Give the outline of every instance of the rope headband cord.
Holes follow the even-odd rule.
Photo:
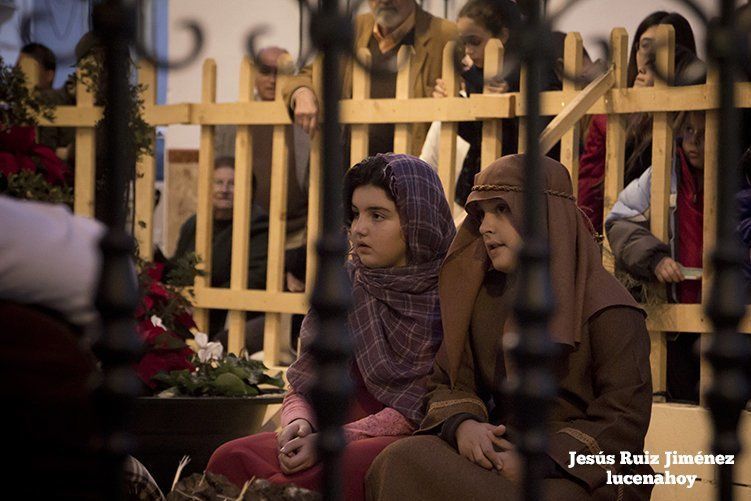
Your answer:
[[[480,192],[485,191],[496,191],[519,192],[523,192],[523,188],[519,186],[513,185],[482,184],[484,185],[474,185],[471,190]],[[544,193],[550,195],[568,199],[575,202],[576,198],[572,195],[568,193],[552,190],[544,190]]]

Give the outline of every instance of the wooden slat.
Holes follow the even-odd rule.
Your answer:
[[[93,98],[90,104],[86,105],[82,104],[55,107],[55,116],[53,120],[49,120],[39,117],[39,126],[68,127],[94,127],[99,120],[103,117],[103,108],[99,107],[93,106]]]
[[[622,88],[607,93],[594,103],[588,114],[601,114],[608,113],[627,114],[639,112],[649,112],[664,111],[671,112],[691,110],[719,109],[719,103],[716,88],[708,88],[704,85],[694,85],[694,86],[658,88]],[[544,116],[555,116],[577,95],[568,91],[545,91],[540,93],[540,114]],[[487,95],[477,94],[470,97],[476,118],[508,117],[507,113],[493,106]],[[751,108],[751,83],[736,83],[737,107],[742,108]],[[513,116],[523,116],[526,112],[520,93],[504,94],[503,99],[515,98],[516,102]]]
[[[246,290],[234,291],[228,288],[213,288],[207,287],[194,290],[194,305],[198,308],[224,309],[250,311],[288,313],[307,313],[308,305],[305,294],[286,292],[270,292],[259,290]]]
[[[719,197],[718,184],[719,167],[718,162],[718,147],[720,143],[719,133],[719,112],[714,110],[706,112],[704,145],[705,155],[703,173],[704,177],[703,234],[702,244],[703,248],[702,269],[702,304],[706,305],[709,301],[714,281],[714,271],[711,260],[711,254],[716,247],[717,227],[717,201]],[[700,359],[700,404],[705,406],[705,389],[710,385],[712,376],[711,364],[703,355]],[[709,72],[707,81],[714,87],[719,83],[719,76],[716,68],[712,67]],[[706,353],[710,340],[710,336],[700,336],[700,353]],[[714,200],[716,203],[707,203]]]
[[[95,165],[96,161],[95,146],[95,130],[93,126],[89,127],[78,127],[76,131],[75,152],[75,166],[74,191],[75,195],[74,210],[75,214],[93,217],[94,213],[95,181]],[[87,89],[83,81],[81,69],[79,67],[76,89],[76,105],[85,108],[91,108],[94,103],[94,96]]]
[[[367,157],[369,149],[368,124],[353,124],[351,128],[351,149],[350,160],[353,165],[357,162]],[[370,74],[363,66],[353,63],[353,77],[352,90],[353,101],[359,101],[369,99],[371,94],[371,81]],[[368,48],[360,48],[357,53],[358,58],[364,65],[369,66],[371,62],[371,54]]]
[[[247,288],[248,278],[249,238],[251,238],[252,181],[253,177],[252,154],[253,143],[251,127],[247,125],[238,125],[236,131],[235,158],[235,175],[233,205],[232,252],[230,284],[230,290],[237,292]],[[230,310],[228,316],[228,352],[239,354],[245,347],[245,333],[246,313],[241,310]],[[247,55],[241,60],[238,102],[252,102],[255,76],[253,67],[250,59]]]
[[[154,208],[155,198],[154,188],[156,180],[156,161],[154,155],[143,154],[136,165],[135,190],[135,220],[134,235],[138,243],[139,256],[147,261],[151,261],[153,257]],[[157,81],[155,69],[150,62],[144,60],[139,62],[138,78],[140,84],[146,87],[142,96],[144,102],[152,106],[156,106],[156,89]],[[155,149],[156,143],[156,131],[152,129],[150,133],[152,145]]]
[[[286,107],[283,102],[279,102],[275,101],[255,101],[247,103],[242,102],[236,103],[216,103],[196,105],[192,105],[190,120],[191,124],[208,125],[233,124],[254,125],[287,125],[292,123]]]
[[[491,110],[484,110],[471,100],[480,94],[473,94],[469,100],[461,97],[436,99],[431,97],[425,98],[417,98],[373,99],[358,102],[348,99],[341,101],[340,120],[341,124],[354,124],[358,123],[381,124],[391,123],[408,125],[414,123],[429,123],[433,121],[470,121],[480,118],[494,118],[498,116],[513,116],[513,109],[511,95],[492,95]],[[488,102],[484,101],[482,106],[489,106]]]
[[[213,182],[214,150],[214,126],[202,126],[200,133],[200,145],[199,154],[196,232],[196,252],[202,261],[200,268],[205,272],[205,276],[197,276],[195,282],[196,294],[203,288],[209,286],[211,277],[213,214],[212,196]],[[216,101],[216,82],[217,70],[215,61],[211,58],[204,61],[202,72],[202,103],[211,103]],[[201,309],[197,309],[194,314],[199,330],[208,333],[208,311]]]
[[[502,125],[500,119],[483,120],[482,129],[481,162],[481,169],[483,169],[495,160],[501,156],[502,148]],[[486,44],[484,56],[484,79],[487,82],[494,77],[502,75],[503,69],[504,47],[500,40],[496,39],[491,39]],[[482,93],[491,95],[485,87]]]
[[[285,248],[288,169],[288,154],[286,142],[286,127],[282,125],[276,125],[273,130],[272,151],[272,165],[270,195],[268,252],[267,265],[267,291],[281,293],[284,289],[285,278],[284,271],[284,258]],[[283,351],[289,347],[289,318],[279,313],[267,312],[265,316],[264,331],[264,362],[268,365],[277,365],[281,359]],[[282,102],[282,91],[286,77],[280,73],[277,78],[276,87],[276,102]]]
[[[450,204],[454,199],[456,172],[456,162],[457,122],[442,121],[440,126],[438,171],[439,177],[442,183],[446,197]],[[456,42],[450,41],[444,46],[442,62],[442,76],[446,89],[447,96],[452,97],[458,96],[460,84],[459,75],[455,68],[455,62]]]
[[[604,185],[604,218],[609,213],[623,187],[623,181],[626,132],[626,116],[608,114],[606,136],[606,155]],[[627,86],[628,36],[624,28],[617,28],[611,31],[611,48],[613,73],[615,81],[613,85],[616,90]]]
[[[412,89],[411,84],[414,70],[412,62],[415,56],[415,52],[412,46],[403,45],[399,50],[397,56],[397,62],[399,70],[397,76],[395,97],[398,99],[410,99],[412,96]],[[411,126],[407,123],[398,123],[395,125],[394,138],[394,153],[411,153],[412,147]],[[435,103],[435,100],[431,99],[429,101]]]
[[[407,123],[439,121],[466,121],[523,116],[525,112],[520,93],[474,94],[468,100],[461,98],[446,98],[437,103],[431,98],[395,99],[373,99],[356,103],[351,99],[342,100],[340,123],[345,124]],[[249,103],[185,103],[144,107],[144,119],[151,125],[175,125],[182,124],[205,125],[232,124],[288,124],[292,122],[284,108],[272,102],[253,102]],[[638,112],[706,110],[719,108],[716,85],[695,85],[675,88],[632,88],[610,91],[592,105],[587,114],[628,114]],[[54,121],[39,118],[39,126],[82,127],[93,126],[102,116],[102,108],[93,106],[57,106]],[[541,116],[553,116],[559,114],[578,94],[570,91],[546,91],[540,93]],[[736,83],[736,102],[738,108],[751,108],[751,82]]]
[[[311,143],[309,169],[308,210],[306,275],[305,279],[307,296],[312,292],[316,276],[318,257],[316,250],[316,244],[321,231],[322,220],[321,215],[321,203],[322,189],[321,182],[322,164],[321,157],[322,145],[321,134],[316,134]],[[314,89],[317,95],[322,95],[322,58],[320,55],[314,60],[312,72]]]
[[[652,233],[666,244],[669,239],[669,212],[670,184],[673,155],[673,133],[668,113],[662,112],[653,114],[652,153],[652,170],[650,216],[650,225]],[[657,55],[656,65],[659,73],[667,76],[668,80],[672,83],[674,68],[674,29],[669,25],[659,25],[656,37]],[[654,87],[663,87],[668,86],[669,82],[656,78]]]
[[[152,126],[164,125],[189,124],[191,119],[191,115],[193,104],[184,103],[151,106],[147,103],[144,108],[144,120]]]
[[[547,154],[551,148],[569,132],[578,136],[578,130],[574,130],[579,120],[584,117],[594,101],[601,96],[613,85],[615,79],[612,68],[593,81],[572,100],[546,127],[540,135],[540,142],[541,154]],[[574,137],[569,137],[568,142],[568,155],[572,158],[573,150],[577,152],[575,156],[578,158],[578,141],[575,146],[571,142]],[[571,173],[571,168],[567,167]]]
[[[527,126],[527,121],[525,117],[520,116],[518,123],[518,153],[523,154],[526,150]],[[525,99],[526,90],[527,70],[526,66],[522,66],[520,72],[520,90],[516,104],[518,111],[520,104],[526,108]]]
[[[658,305],[642,305],[648,314],[647,321],[647,326],[650,331],[695,332],[706,334],[713,332],[711,319],[707,316],[701,304],[662,304]],[[751,334],[751,308],[747,307],[745,315],[739,326],[739,332]]]
[[[577,196],[577,191],[579,164],[580,130],[579,121],[580,117],[563,135],[561,139],[560,160],[570,173],[573,189],[573,194]],[[567,34],[564,44],[564,54],[563,65],[565,74],[579,78],[583,68],[583,43],[581,35],[575,31]],[[563,90],[573,92],[581,89],[581,84],[574,80],[563,78]],[[591,102],[587,108],[591,107]]]
[[[655,236],[664,242],[669,242],[670,194],[670,185],[673,151],[673,132],[669,122],[669,113],[653,113],[652,152],[652,170],[650,202],[650,229]],[[659,73],[666,76],[669,80],[655,79],[655,88],[665,88],[672,82],[674,69],[674,31],[671,25],[662,25],[657,28],[656,41],[657,52],[656,57],[656,65]],[[667,349],[665,345],[665,357],[660,351],[659,370],[660,374],[666,374],[666,353]],[[664,332],[652,332],[651,335],[664,343]],[[653,367],[653,371],[658,368]]]

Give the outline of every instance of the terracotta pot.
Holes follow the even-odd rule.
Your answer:
[[[146,466],[165,493],[169,491],[179,462],[184,455],[190,456],[191,461],[183,471],[181,478],[204,470],[211,455],[217,447],[228,441],[255,433],[259,430],[268,405],[282,403],[282,394],[251,397],[176,397],[172,398],[142,397],[136,401],[132,430],[138,441],[138,447],[134,456]]]

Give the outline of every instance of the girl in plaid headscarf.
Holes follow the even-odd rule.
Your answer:
[[[344,201],[351,247],[351,258],[345,266],[352,284],[353,307],[348,315],[348,327],[354,349],[351,378],[356,388],[356,398],[348,413],[349,423],[344,428],[348,445],[343,455],[345,499],[363,499],[363,478],[373,458],[388,444],[411,433],[423,417],[423,398],[426,393],[426,380],[442,338],[437,274],[456,231],[439,177],[428,164],[410,155],[378,154],[352,167],[345,176]],[[207,469],[224,475],[239,484],[255,476],[318,490],[321,470],[315,454],[315,417],[308,399],[314,375],[310,344],[317,330],[316,316],[310,312],[301,326],[301,355],[287,372],[290,388],[283,405],[281,433],[256,435],[228,443],[215,452]]]

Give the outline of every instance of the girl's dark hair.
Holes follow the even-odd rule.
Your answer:
[[[696,54],[696,45],[694,33],[688,20],[682,15],[676,12],[672,12],[662,19],[659,24],[664,25],[669,25],[673,26],[675,34],[675,43],[676,47],[681,47],[689,51],[694,54]]]
[[[347,171],[344,178],[343,195],[343,202],[345,218],[345,224],[350,225],[354,217],[352,210],[352,197],[355,189],[362,186],[371,185],[383,189],[389,199],[396,203],[395,197],[390,185],[391,183],[391,175],[388,163],[384,156],[372,156],[366,158],[353,166]]]
[[[503,29],[504,28],[508,29],[510,33],[514,33],[521,25],[522,17],[516,2],[509,0],[469,0],[461,9],[458,14],[458,17],[468,17],[482,26],[487,30],[495,37],[500,37]]]

